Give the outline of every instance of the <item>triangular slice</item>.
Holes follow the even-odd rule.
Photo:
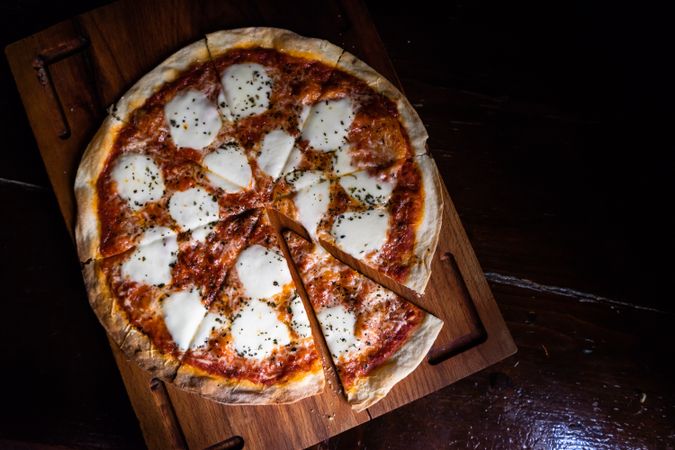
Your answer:
[[[310,325],[274,231],[265,217],[257,226],[227,277],[221,291],[210,306],[208,314],[199,328],[174,381],[177,385],[223,403],[254,404],[289,403],[322,392],[325,383],[321,360],[312,337]]]
[[[217,292],[229,268],[234,262],[259,217],[258,211],[250,211],[223,221],[205,225],[194,230],[176,235],[165,229],[153,228],[144,233],[165,236],[150,240],[126,252],[107,258],[90,262],[83,267],[84,276],[90,302],[99,319],[113,339],[127,355],[156,376],[172,378],[183,354],[187,350],[198,327],[207,311],[206,307]]]
[[[308,241],[289,230],[283,233],[291,254],[322,330],[348,400],[354,409],[360,411],[367,408],[384,397],[394,385],[411,373],[422,361],[434,342],[443,324],[441,320],[413,305],[391,291],[379,285],[337,260],[319,246]]]
[[[327,82],[323,86],[321,95],[312,105],[297,143],[290,155],[282,172],[283,176],[297,177],[293,172],[316,171],[323,172],[326,178],[333,178],[365,170],[371,171],[389,167],[397,162],[424,154],[426,135],[422,123],[402,95],[378,74],[348,53],[344,52]],[[277,197],[288,189],[283,179],[275,189]]]
[[[423,155],[397,162],[386,168],[359,171],[330,180],[315,171],[295,172],[285,179],[295,191],[274,200],[273,207],[282,214],[303,225],[309,235],[358,260],[365,265],[421,294],[425,289],[431,273],[431,264],[440,232],[442,201],[439,178],[435,164],[430,156]]]
[[[419,293],[423,294],[431,273],[431,264],[441,229],[442,201],[439,176],[433,159],[425,154],[401,162],[389,168],[375,171],[360,171],[341,177],[333,188],[329,210],[320,223],[317,232],[319,239],[334,246],[370,267]]]

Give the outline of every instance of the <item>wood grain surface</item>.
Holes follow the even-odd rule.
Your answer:
[[[297,448],[312,445],[431,393],[513,354],[516,348],[503,320],[447,191],[443,188],[444,207],[440,241],[432,265],[433,274],[425,295],[414,301],[444,321],[444,326],[430,352],[433,364],[427,359],[409,376],[395,386],[387,397],[362,413],[353,412],[345,400],[332,369],[324,393],[290,405],[256,407],[219,405],[175,388],[149,376],[124,357],[113,344],[113,350],[148,446],[160,449],[168,443],[173,447],[203,448],[213,446],[239,436],[248,448]],[[9,46],[6,51],[68,229],[74,228],[75,207],[71,188],[80,157],[102,114],[103,106],[117,99],[128,86],[164,57],[215,28],[228,29],[240,22],[263,23],[266,15],[256,12],[221,10],[222,2],[205,2],[195,9],[190,2],[176,2],[173,8],[162,8],[163,2],[146,1],[141,3],[116,3],[82,15]],[[337,14],[316,10],[316,23],[331,23],[336,16],[342,18],[339,30],[323,29],[318,36],[348,47],[377,70],[397,82],[391,63],[364,6],[359,2],[334,3]],[[255,5],[261,11],[272,11],[277,4],[262,2]],[[325,368],[332,367],[327,350],[322,346]],[[280,28],[291,25],[277,19],[272,23]],[[298,8],[306,10],[311,2],[300,2]],[[137,44],[130,47],[127,38]],[[52,126],[41,126],[49,120]],[[153,39],[142,39],[149,34]]]
[[[663,163],[668,140],[662,140],[672,121],[673,71],[663,56],[673,38],[669,9],[661,8],[584,5],[455,3],[442,10],[421,2],[414,8],[369,3],[370,11],[407,93],[430,131],[432,151],[520,351],[517,356],[322,443],[319,448],[674,448],[675,398],[672,367],[674,334],[671,296],[667,287],[673,266],[662,259],[673,251],[672,220],[664,215],[672,195],[672,166]],[[0,224],[0,246],[13,260],[0,271],[5,290],[4,305],[11,320],[0,329],[3,364],[24,369],[2,371],[1,380],[7,388],[0,429],[0,446],[14,448],[139,448],[144,442],[107,348],[106,336],[87,306],[75,257],[9,71],[4,64],[0,87],[9,106],[0,111],[8,144],[0,156],[0,197],[10,213]],[[6,44],[92,7],[68,1],[52,5],[9,1],[0,6],[5,25],[0,32]],[[270,10],[300,27],[312,28],[290,8]]]

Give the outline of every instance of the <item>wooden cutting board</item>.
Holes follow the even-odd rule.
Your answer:
[[[260,0],[249,2],[219,0],[194,2],[188,0],[158,1],[135,1],[112,4],[76,17],[8,46],[6,53],[65,221],[72,235],[75,215],[74,178],[82,152],[102,121],[106,106],[111,104],[138,79],[170,54],[211,31],[248,26],[272,26],[290,29],[302,35],[326,39],[354,53],[396,84],[400,83],[365,7],[360,1],[334,0],[329,2]],[[440,243],[433,264],[433,273],[426,295],[415,302],[444,320],[445,324],[427,359],[408,377],[396,386],[386,398],[362,413],[353,413],[341,395],[334,375],[329,375],[329,385],[324,394],[290,405],[272,406],[224,406],[182,391],[151,377],[123,355],[115,345],[111,346],[149,448],[241,448],[299,448],[309,446],[444,387],[514,353],[516,348],[497,306],[447,191],[442,189],[445,202]]]

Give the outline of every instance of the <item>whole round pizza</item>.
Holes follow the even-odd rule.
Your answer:
[[[152,373],[183,388],[224,403],[261,404],[293,402],[324,390],[324,364],[335,367],[348,401],[359,411],[373,404],[418,366],[435,340],[443,322],[363,274],[359,266],[423,294],[440,231],[442,203],[436,166],[426,151],[427,134],[419,118],[404,96],[373,69],[333,44],[274,28],[252,28],[216,32],[174,54],[136,83],[112,109],[82,158],[75,183],[78,211],[76,237],[90,303],[109,334],[127,356]],[[331,355],[322,362],[322,347]],[[279,218],[293,226],[281,227]]]

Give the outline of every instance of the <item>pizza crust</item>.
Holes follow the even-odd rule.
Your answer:
[[[85,151],[78,169],[74,187],[77,204],[77,221],[75,231],[76,243],[80,261],[85,262],[101,257],[100,250],[101,235],[100,224],[98,217],[98,206],[97,181],[104,168],[108,157],[111,152],[116,138],[124,123],[112,116],[108,116],[103,123]]]
[[[418,114],[403,94],[388,80],[381,75],[371,67],[350,53],[345,51],[338,61],[337,68],[342,70],[364,81],[373,89],[377,92],[382,94],[396,103],[399,114],[399,118],[403,125],[407,133],[411,146],[413,155],[423,155],[427,153],[427,146],[428,134],[425,127]]]
[[[205,39],[203,38],[183,48],[169,57],[135,83],[120,99],[113,108],[111,114],[123,121],[128,122],[131,114],[145,103],[147,99],[160,90],[164,85],[173,81],[195,64],[210,63],[209,55]]]
[[[325,378],[320,360],[316,360],[310,371],[299,374],[284,382],[267,386],[244,380],[230,380],[212,375],[201,369],[184,363],[179,369],[173,383],[179,387],[221,403],[230,404],[256,405],[265,404],[283,404],[292,403],[304,398],[324,392]]]
[[[426,356],[434,342],[443,325],[441,320],[427,313],[425,318],[406,343],[389,358],[386,363],[374,370],[366,376],[356,381],[354,385],[346,392],[348,400],[354,410],[363,411],[387,395],[392,387],[416,369]]]
[[[345,50],[325,40],[304,37],[284,29],[265,27],[251,27],[231,30],[218,31],[207,35],[206,40],[208,48],[212,58],[216,59],[228,51],[237,48],[250,48],[259,47],[273,49],[290,55],[319,61],[330,66],[335,66]]]
[[[160,352],[147,336],[128,321],[126,313],[118,305],[98,261],[93,261],[83,266],[83,275],[91,307],[109,335],[129,359],[134,361],[154,376],[166,379],[172,379],[175,375],[179,365],[178,359],[165,353]]]
[[[441,178],[433,158],[427,155],[416,158],[417,166],[421,172],[424,192],[424,210],[422,219],[417,226],[415,247],[414,248],[415,262],[404,285],[423,295],[431,275],[431,263],[437,247],[442,226],[442,219],[443,203]]]

